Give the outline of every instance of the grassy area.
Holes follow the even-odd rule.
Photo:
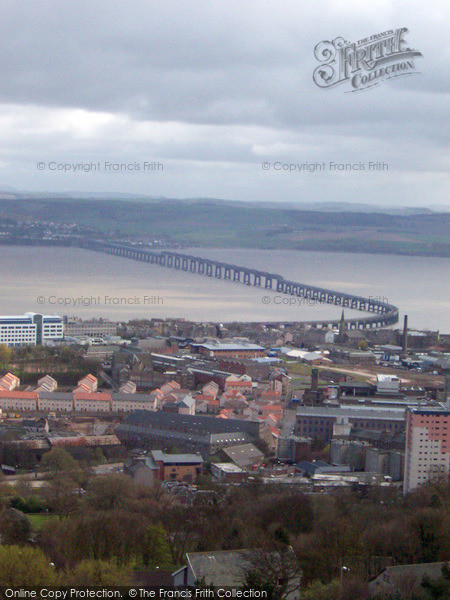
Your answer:
[[[287,365],[286,363],[287,370],[289,374],[293,374],[305,376],[310,376],[311,374],[312,367],[309,365],[302,363],[288,363]]]
[[[30,521],[32,526],[33,530],[37,530],[41,528],[43,524],[50,520],[53,520],[59,518],[55,515],[51,515],[44,513],[35,513],[33,514],[28,514],[26,515]]]

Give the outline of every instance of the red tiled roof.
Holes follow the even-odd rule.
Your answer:
[[[200,400],[207,401],[207,402],[215,400],[215,398],[214,396],[210,394],[206,394],[198,393],[195,397],[196,400]]]
[[[104,392],[82,392],[74,394],[74,400],[91,401],[111,401],[111,394]]]
[[[231,409],[222,409],[216,418],[228,418],[233,415],[233,410]]]
[[[29,399],[36,399],[38,398],[38,394],[34,391],[30,392],[20,391],[16,391],[0,390],[0,397],[2,398],[6,398]]]
[[[281,405],[273,404],[266,404],[268,405],[263,405],[262,408],[263,411],[278,412],[283,412],[283,408]]]

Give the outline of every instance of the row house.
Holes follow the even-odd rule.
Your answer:
[[[39,391],[38,396],[38,410],[56,412],[69,412],[73,411],[73,393],[53,392]]]
[[[119,392],[112,395],[112,412],[130,412],[134,410],[157,410],[157,404],[158,396],[154,394],[140,394],[136,393],[132,394],[127,394]]]
[[[40,392],[54,392],[57,388],[58,385],[56,380],[48,374],[38,380],[38,385],[35,391],[39,393]]]
[[[107,412],[111,411],[112,398],[110,393],[100,392],[95,393],[83,392],[78,392],[73,394],[74,398],[74,410],[82,412]]]
[[[78,387],[74,391],[74,393],[79,391],[80,392],[91,392],[91,393],[96,391],[98,387],[98,381],[96,377],[91,374],[87,375],[78,382]]]
[[[8,391],[12,391],[18,387],[20,386],[20,379],[13,374],[9,372],[0,378],[0,389],[3,389]]]
[[[32,411],[36,410],[38,395],[35,391],[30,392],[18,391],[0,390],[0,408],[6,410],[19,410]]]
[[[234,391],[238,391],[244,394],[251,394],[253,389],[252,379],[246,375],[239,376],[231,375],[226,379],[225,384],[225,392]]]

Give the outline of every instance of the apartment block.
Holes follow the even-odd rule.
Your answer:
[[[450,472],[450,408],[441,409],[419,408],[411,408],[407,409],[406,430],[406,451],[405,462],[404,493],[408,493],[424,483],[441,478],[448,479]]]

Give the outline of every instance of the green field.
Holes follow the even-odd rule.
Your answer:
[[[54,515],[50,515],[45,513],[35,513],[31,514],[26,514],[27,518],[31,521],[32,529],[36,531],[36,530],[40,529],[43,524],[50,520],[58,519],[58,517]]]

